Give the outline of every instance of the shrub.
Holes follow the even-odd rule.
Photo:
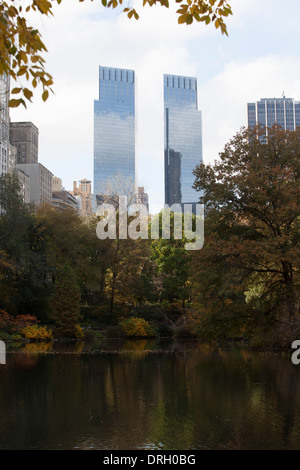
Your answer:
[[[9,315],[6,311],[2,310],[0,310],[0,330],[3,330],[3,332],[7,332],[7,333],[11,331],[12,321],[13,321],[13,317]]]
[[[47,328],[46,326],[32,325],[28,325],[23,328],[21,332],[23,336],[27,339],[32,340],[49,340],[53,339],[52,331]]]
[[[12,339],[12,335],[9,333],[5,331],[1,330],[0,331],[0,340],[5,341],[11,341]]]
[[[36,317],[28,314],[24,315],[19,315],[15,317],[13,324],[13,331],[16,332],[21,332],[24,328],[28,326],[32,326],[35,324],[39,323],[39,322]]]
[[[27,326],[32,325],[39,322],[36,317],[28,314],[24,315],[19,315],[14,317],[3,310],[0,310],[0,330],[11,334],[14,333],[19,333]]]
[[[80,340],[84,338],[84,331],[82,327],[78,324],[76,324],[74,329],[75,333],[75,339],[76,339]]]
[[[131,317],[120,322],[120,325],[125,335],[125,336],[132,337],[151,337],[155,336],[155,332],[152,326],[147,321],[142,318],[139,318]]]

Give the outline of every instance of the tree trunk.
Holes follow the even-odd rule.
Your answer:
[[[295,317],[299,308],[296,290],[293,280],[293,274],[292,267],[291,263],[286,261],[282,261],[283,270],[283,274],[286,290],[286,294],[285,303],[288,314],[290,320],[293,320]]]

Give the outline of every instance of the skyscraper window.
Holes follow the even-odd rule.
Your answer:
[[[285,130],[294,130],[300,126],[300,103],[291,98],[281,97],[283,98],[263,98],[257,102],[247,104],[248,120],[248,127],[252,127],[259,124],[266,128],[271,127],[276,123]]]
[[[124,195],[123,190],[124,185],[130,183],[134,186],[136,179],[135,144],[135,72],[130,70],[117,69],[99,66],[99,99],[94,101],[94,194],[107,194],[108,190],[112,181],[118,180],[125,184],[120,183],[119,188],[114,189],[115,194],[119,195]]]
[[[197,82],[196,78],[180,76],[164,75],[164,108],[165,142],[164,146],[165,160],[165,204],[171,205],[178,203],[195,203],[199,201],[199,194],[192,187],[195,179],[193,172],[196,166],[202,162],[202,116],[197,103]]]

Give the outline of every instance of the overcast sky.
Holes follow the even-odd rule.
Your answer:
[[[38,27],[48,50],[46,57],[46,70],[53,75],[55,95],[51,95],[45,104],[37,95],[27,108],[11,109],[11,121],[32,121],[39,129],[39,160],[56,176],[62,178],[64,187],[71,190],[74,182],[86,177],[93,181],[93,113],[94,99],[98,99],[98,75],[99,65],[132,69],[137,73],[137,141],[138,185],[144,186],[149,195],[152,211],[163,203],[163,160],[164,156],[163,115],[163,73],[197,77],[198,84],[198,105],[202,112],[203,158],[205,163],[212,163],[223,149],[225,144],[247,123],[247,102],[256,101],[263,97],[278,97],[284,95],[300,101],[300,33],[299,28],[300,0],[286,0],[283,5],[282,0],[230,0],[234,15],[227,21],[229,37],[224,36],[212,26],[197,23],[190,26],[178,25],[174,6],[169,10],[159,6],[142,8],[137,6],[140,16],[140,20],[129,19],[119,11],[103,9],[100,0],[80,2],[76,0],[64,0],[61,5],[54,7],[54,18],[40,18],[32,25]],[[133,0],[132,5],[143,3]]]

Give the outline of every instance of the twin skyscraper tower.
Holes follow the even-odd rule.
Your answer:
[[[123,196],[131,185],[134,191],[137,184],[136,163],[136,111],[135,88],[135,72],[131,70],[99,66],[99,99],[94,101],[94,195],[108,195],[113,189],[114,195]],[[165,205],[197,203],[200,195],[192,188],[194,181],[193,169],[202,161],[202,118],[197,101],[197,78],[171,75],[164,75],[164,193]]]

